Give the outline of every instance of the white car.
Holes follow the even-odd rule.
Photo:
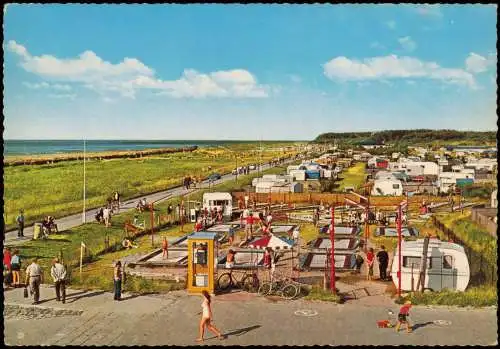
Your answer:
[[[250,164],[249,166],[249,170],[255,170],[256,169],[256,165],[254,164]]]

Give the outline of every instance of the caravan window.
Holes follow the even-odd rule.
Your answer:
[[[393,186],[393,189],[399,189],[399,184],[393,184],[392,188]]]
[[[407,268],[411,268],[413,264],[413,268],[417,270],[421,267],[420,266],[421,257],[407,256],[403,256],[403,267]],[[427,260],[427,269],[431,269],[432,267],[432,262],[430,257],[428,257]]]
[[[453,267],[453,257],[450,255],[445,255],[443,258],[443,269],[452,269]]]

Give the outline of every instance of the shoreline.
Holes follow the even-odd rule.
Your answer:
[[[16,155],[4,156],[4,166],[39,165],[55,163],[65,161],[83,160],[83,152],[76,152],[74,153],[46,154]],[[197,150],[199,146],[189,146],[191,147],[171,148],[159,148],[147,149],[136,151],[125,150],[123,151],[107,151],[86,153],[86,159],[99,159],[134,158],[153,155],[173,153],[184,152],[191,152]]]

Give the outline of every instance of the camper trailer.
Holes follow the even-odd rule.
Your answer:
[[[429,289],[435,291],[439,291],[446,288],[451,290],[464,291],[469,283],[470,277],[470,270],[468,258],[463,247],[454,243],[446,242],[431,238],[429,242],[424,287],[424,289]],[[424,240],[420,239],[416,241],[402,241],[402,246],[401,289],[407,291],[412,291],[412,278],[414,290],[416,288],[419,277],[419,270],[423,252]],[[391,274],[393,282],[398,286],[398,263],[394,262],[392,265]],[[396,262],[399,257],[399,252],[396,248],[394,259]]]
[[[385,178],[387,179],[375,180],[372,190],[371,195],[378,196],[390,195],[399,196],[403,195],[403,187],[401,181],[396,179],[389,179]]]
[[[232,197],[230,193],[224,192],[214,192],[208,193],[203,194],[203,208],[208,208],[206,209],[212,210],[215,206],[218,210],[220,207],[223,211],[223,215],[226,216],[231,217],[232,213]]]

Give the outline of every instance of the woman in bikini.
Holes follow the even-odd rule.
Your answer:
[[[221,333],[216,327],[212,325],[211,297],[205,289],[202,292],[203,297],[202,308],[202,317],[200,321],[199,330],[199,336],[195,341],[200,342],[204,340],[204,331],[205,327],[212,332],[215,333],[220,340],[224,339],[224,337]]]

